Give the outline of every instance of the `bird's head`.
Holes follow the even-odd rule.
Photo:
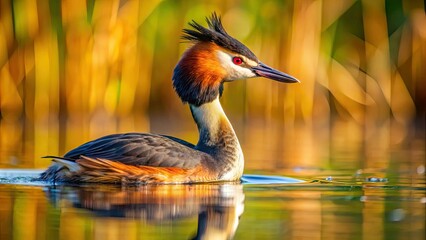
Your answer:
[[[299,82],[296,78],[267,66],[258,60],[254,53],[239,41],[228,35],[222,25],[220,17],[213,13],[211,17],[206,19],[209,28],[208,29],[193,21],[188,24],[194,29],[184,29],[183,39],[188,40],[194,43],[183,55],[174,70],[173,79],[173,85],[176,91],[183,102],[198,106],[216,99],[221,93],[223,89],[223,83],[239,79],[251,78],[260,76],[281,82],[293,83]]]

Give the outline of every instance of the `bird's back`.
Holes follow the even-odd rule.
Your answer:
[[[127,133],[125,134],[114,134],[106,136],[100,138],[86,143],[70,151],[64,155],[64,159],[72,160],[76,160],[83,156],[91,158],[105,159],[120,162],[128,165],[162,167],[169,167],[192,168],[199,164],[203,159],[211,157],[208,154],[194,149],[194,145],[178,138],[161,135],[145,133]]]

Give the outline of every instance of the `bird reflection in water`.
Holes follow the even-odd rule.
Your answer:
[[[152,224],[177,221],[187,219],[198,215],[197,233],[190,237],[194,239],[232,239],[239,224],[239,219],[244,210],[244,199],[243,186],[238,183],[227,183],[224,184],[167,185],[119,186],[104,185],[58,186],[49,187],[46,192],[51,202],[62,211],[72,208],[89,210],[94,216],[105,218],[118,218],[139,219]]]

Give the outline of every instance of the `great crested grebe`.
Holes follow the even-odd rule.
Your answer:
[[[184,29],[182,38],[195,43],[183,55],[174,70],[172,81],[176,92],[184,103],[188,103],[199,132],[199,138],[197,146],[175,137],[146,133],[132,133],[108,135],[86,143],[68,152],[62,157],[53,157],[53,162],[49,168],[41,174],[41,179],[56,182],[129,183],[186,183],[228,181],[236,181],[242,176],[244,165],[243,153],[236,135],[218,100],[223,90],[223,83],[240,79],[251,78],[260,76],[281,82],[293,83],[299,82],[296,78],[271,68],[259,61],[255,55],[243,44],[227,34],[222,25],[220,17],[213,13],[211,17],[206,19],[209,29],[193,21],[188,24],[194,29]]]

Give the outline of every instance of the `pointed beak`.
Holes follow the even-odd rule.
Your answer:
[[[290,83],[297,83],[301,82],[297,79],[285,73],[281,72],[266,65],[260,62],[259,62],[258,66],[256,66],[252,67],[253,72],[258,76],[264,77],[267,78],[281,82]]]

